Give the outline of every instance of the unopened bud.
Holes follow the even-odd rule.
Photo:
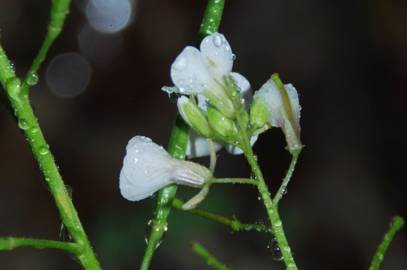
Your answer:
[[[208,122],[205,116],[201,110],[196,104],[186,97],[184,96],[178,98],[177,103],[179,112],[182,117],[192,128],[205,137],[210,137],[212,134],[212,132]]]
[[[212,107],[208,107],[208,120],[210,125],[216,133],[222,137],[226,141],[231,141],[235,140],[236,137],[238,132],[235,124],[232,120],[228,118],[216,109]]]

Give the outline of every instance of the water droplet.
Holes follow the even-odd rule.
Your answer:
[[[68,242],[72,241],[72,238],[65,225],[61,222],[59,233],[59,240],[66,242]]]
[[[30,127],[29,126],[26,120],[22,119],[18,121],[18,125],[20,129],[25,130],[26,130]]]
[[[6,82],[6,87],[9,92],[10,96],[15,99],[17,99],[20,92],[21,86],[21,80],[16,77],[11,77],[13,78],[9,78]]]
[[[223,43],[222,38],[219,34],[215,34],[212,39],[213,43],[216,47],[220,47],[222,44]]]
[[[267,246],[268,250],[269,249],[273,260],[277,261],[281,261],[283,258],[280,248],[275,238],[272,238]]]
[[[281,195],[286,195],[288,192],[287,187],[283,187],[281,191]]]
[[[175,62],[174,64],[174,68],[179,71],[181,71],[185,69],[187,65],[187,61],[186,57],[178,57]]]
[[[135,164],[138,163],[139,159],[138,158],[134,158],[134,162]]]
[[[153,220],[149,220],[147,223],[145,238],[145,242],[147,245],[151,234],[153,230]],[[167,225],[165,225],[165,226],[161,228],[163,231],[163,233],[161,238],[156,244],[155,248],[158,248],[164,240],[166,236],[166,233],[168,229]],[[160,227],[155,228],[155,229],[158,233],[159,230],[160,232]]]
[[[49,146],[47,145],[43,146],[41,146],[39,150],[39,154],[42,155],[47,155],[49,152]]]
[[[30,74],[27,79],[27,83],[29,86],[33,86],[37,84],[39,79],[38,75],[35,73],[30,73]]]
[[[260,202],[261,198],[259,195],[257,198]]]
[[[14,61],[12,60],[10,60],[9,63],[10,63],[9,67],[13,70],[15,70],[15,66],[16,66]]]
[[[34,127],[35,128],[32,128],[29,130],[32,135],[36,134],[37,132],[38,134],[39,129]]]
[[[232,59],[233,61],[236,60],[236,55],[234,54],[232,54]]]

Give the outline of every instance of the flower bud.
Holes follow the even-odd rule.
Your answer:
[[[178,109],[182,117],[192,128],[205,137],[211,137],[212,133],[211,129],[207,120],[205,116],[201,110],[196,104],[186,97],[182,96],[182,97],[178,98],[177,103]]]
[[[255,99],[251,105],[250,112],[250,123],[252,127],[256,129],[264,127],[268,120],[269,114],[269,110],[267,105],[265,101],[260,99]]]
[[[225,141],[229,142],[234,141],[237,135],[237,128],[234,122],[230,119],[214,108],[209,106],[208,111],[208,120],[210,125],[216,133],[222,137]]]

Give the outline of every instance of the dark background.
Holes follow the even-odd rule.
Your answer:
[[[293,83],[299,91],[302,108],[302,140],[306,146],[293,179],[281,204],[281,213],[288,238],[300,269],[367,269],[371,258],[392,216],[396,214],[406,216],[405,139],[407,52],[407,2],[384,0],[367,1],[279,0],[264,0],[250,1],[227,1],[220,31],[225,34],[237,56],[234,69],[247,77],[257,90],[273,72],[279,72],[284,80]],[[134,135],[145,135],[166,146],[177,108],[160,89],[162,85],[170,85],[169,68],[172,61],[185,45],[195,43],[205,1],[183,1],[133,0],[133,20],[125,30],[113,36],[93,40],[90,52],[81,51],[78,44],[78,35],[86,23],[82,1],[74,1],[65,29],[50,53],[40,72],[40,81],[31,91],[33,106],[67,185],[72,186],[74,202],[104,269],[137,269],[142,259],[146,226],[154,208],[154,198],[133,204],[122,198],[118,189],[118,177],[127,141]],[[55,239],[59,237],[60,223],[55,206],[24,139],[6,107],[0,106],[0,236],[26,236]],[[210,269],[190,249],[190,240],[197,240],[234,269],[283,269],[283,263],[273,261],[268,245],[269,236],[255,233],[231,233],[229,229],[205,220],[174,211],[170,218],[168,235],[155,255],[151,269]],[[14,63],[19,74],[24,75],[44,37],[51,1],[14,1],[0,0],[1,43]],[[52,58],[67,52],[78,52],[89,62],[91,69],[90,83],[82,94],[71,98],[58,97],[51,92],[46,82],[46,70]],[[266,222],[265,212],[253,188],[240,186],[215,186],[202,207],[230,216],[234,215],[247,222]],[[81,269],[70,255],[60,251],[20,249],[0,254],[0,269]],[[278,129],[261,136],[255,148],[271,190],[277,189],[289,162],[283,135]],[[383,269],[407,269],[407,234],[404,229],[396,238],[384,260]],[[217,176],[249,176],[249,170],[243,157],[229,155],[222,151],[219,157]],[[184,188],[180,195],[186,199],[196,191]],[[67,70],[66,79],[74,76]]]

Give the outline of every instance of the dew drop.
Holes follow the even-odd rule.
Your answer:
[[[37,84],[39,79],[38,75],[35,73],[30,73],[30,74],[27,79],[27,83],[29,86],[33,86]]]
[[[222,38],[219,34],[215,34],[217,35],[214,35],[212,39],[213,43],[216,47],[220,47],[221,46],[223,42],[222,43]]]
[[[18,121],[18,125],[20,129],[25,130],[26,130],[30,127],[29,126],[26,120],[22,119]]]
[[[39,150],[39,154],[45,156],[43,155],[47,155],[49,152],[49,146],[47,145],[43,146],[41,146]]]
[[[9,78],[6,82],[6,87],[9,92],[11,97],[15,99],[17,99],[20,92],[21,86],[21,80],[16,77],[11,77],[13,78]]]
[[[283,258],[282,253],[275,238],[272,238],[267,246],[268,250],[269,249],[273,260],[277,261],[281,261]]]
[[[32,135],[36,134],[37,132],[38,134],[39,129],[34,127],[35,128],[32,128],[29,130]]]
[[[146,231],[144,239],[145,239],[145,243],[148,244],[150,236],[153,231],[153,221],[151,218],[147,223]],[[165,225],[162,229],[163,229],[163,233],[161,238],[156,244],[155,248],[158,248],[164,240],[166,236],[166,233],[168,229],[167,225]],[[159,227],[158,227],[154,229],[158,232],[160,229]]]
[[[175,62],[174,64],[174,68],[179,71],[181,71],[185,69],[187,65],[187,59],[184,57],[178,57]]]
[[[59,240],[66,242],[68,242],[72,241],[72,238],[65,225],[61,222],[59,233]]]
[[[236,60],[236,55],[234,54],[232,54],[232,59],[233,61]]]

